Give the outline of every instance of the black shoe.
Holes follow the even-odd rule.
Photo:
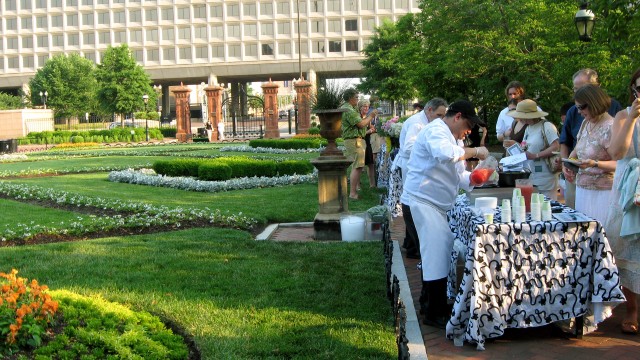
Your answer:
[[[435,327],[441,329],[446,329],[446,325],[448,321],[449,320],[445,317],[437,317],[433,319],[430,319],[425,317],[423,321],[424,325]]]
[[[407,252],[406,255],[407,258],[414,259],[421,259],[421,257],[420,253],[416,252]]]

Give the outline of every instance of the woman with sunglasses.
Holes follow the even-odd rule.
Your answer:
[[[622,332],[630,334],[638,334],[638,295],[640,291],[640,206],[631,205],[623,211],[620,204],[621,194],[618,188],[628,165],[638,161],[640,154],[638,150],[640,139],[640,102],[638,98],[640,94],[640,68],[632,76],[630,84],[630,98],[631,106],[617,113],[613,124],[610,150],[613,159],[617,160],[617,167],[614,177],[612,195],[608,219],[605,224],[607,236],[618,267],[620,280],[626,300],[626,313],[621,325]]]
[[[609,151],[611,142],[611,131],[613,123],[613,117],[607,112],[611,104],[611,98],[598,86],[591,84],[582,87],[575,92],[574,99],[576,108],[584,119],[578,132],[576,145],[569,155],[570,159],[577,159],[577,173],[568,167],[563,167],[564,178],[576,185],[575,209],[603,223],[607,218],[616,162]]]

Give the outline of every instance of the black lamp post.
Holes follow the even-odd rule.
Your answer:
[[[39,93],[40,97],[42,98],[44,109],[47,109],[46,104],[48,93],[45,89],[44,94],[41,90]]]
[[[588,2],[582,2],[579,9],[576,14],[574,20],[579,35],[579,39],[586,42],[591,41],[591,37],[594,25],[595,25],[595,16],[592,11],[588,9]]]
[[[145,125],[146,141],[149,142],[149,135],[148,120],[147,109],[147,105],[149,98],[150,97],[146,94],[145,93],[142,97],[144,102],[145,114]]]

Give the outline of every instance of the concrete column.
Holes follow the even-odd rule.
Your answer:
[[[213,85],[205,88],[207,99],[209,121],[212,126],[209,142],[219,141],[218,124],[222,120],[222,94],[223,88],[218,85]]]
[[[298,111],[297,124],[297,133],[304,134],[309,134],[311,111],[311,95],[312,84],[302,79],[294,83],[294,87],[296,92],[296,102]]]
[[[264,113],[263,113],[265,120],[265,138],[280,138],[280,134],[278,124],[279,113],[278,112],[277,98],[279,86],[278,84],[274,83],[269,78],[269,82],[261,86],[263,90],[264,98]]]
[[[186,87],[181,83],[180,87],[173,88],[173,92],[176,100],[176,114],[177,132],[176,137],[179,142],[192,142],[191,122],[190,115],[189,95],[191,91],[190,89]]]

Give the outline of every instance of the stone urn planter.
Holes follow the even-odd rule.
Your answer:
[[[320,124],[320,135],[328,141],[327,146],[320,154],[321,157],[344,157],[343,153],[337,146],[336,139],[340,137],[342,132],[341,128],[342,114],[348,110],[345,109],[331,109],[327,110],[315,110],[314,112],[318,117]]]

